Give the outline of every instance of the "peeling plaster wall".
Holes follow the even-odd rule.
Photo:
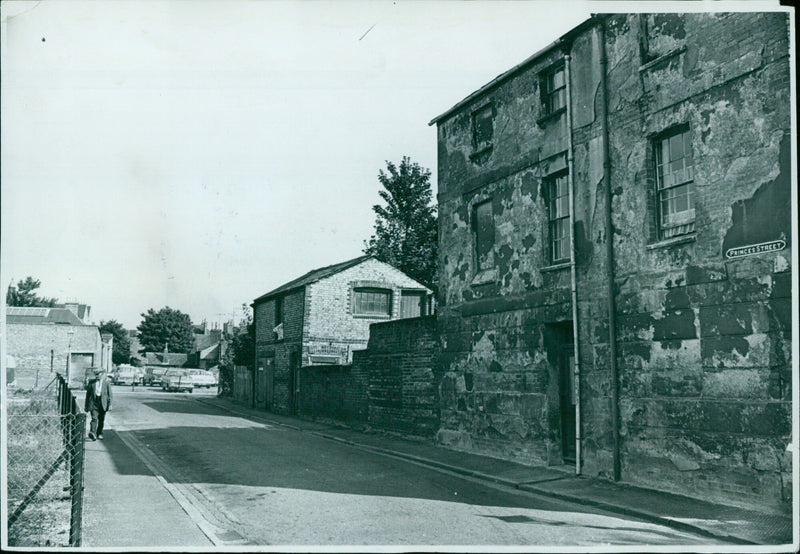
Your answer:
[[[789,205],[791,183],[788,36],[788,15],[780,13],[614,15],[607,19],[608,97],[617,335],[615,349],[610,347],[605,276],[607,270],[603,158],[600,32],[596,24],[572,36],[572,129],[574,156],[576,269],[579,324],[577,347],[581,360],[582,474],[611,477],[613,455],[609,358],[615,352],[620,376],[622,479],[686,494],[786,506],[791,492],[790,457],[785,451],[791,429],[791,255]],[[565,166],[566,117],[541,118],[538,75],[563,55],[554,48],[438,121],[439,152],[441,403],[440,443],[458,448],[531,463],[560,464],[561,460],[557,362],[553,355],[552,324],[572,320],[568,268],[548,268],[548,218],[541,179]],[[689,125],[694,156],[695,234],[676,241],[659,241],[656,213],[653,138],[676,125]],[[471,206],[491,198],[495,229],[492,270],[476,271]],[[472,111],[490,103],[495,113],[491,148],[477,152],[472,140]],[[785,249],[732,259],[725,256],[730,249],[774,240],[784,240]]]
[[[610,143],[612,174],[615,267],[618,291],[618,358],[620,367],[622,475],[627,480],[682,492],[738,501],[785,505],[791,495],[790,458],[785,451],[791,433],[790,314],[790,200],[788,20],[785,13],[740,13],[736,14],[653,14],[614,17],[609,26]],[[695,162],[696,232],[694,239],[678,244],[659,243],[656,230],[652,137],[676,124],[689,125]],[[730,260],[725,255],[729,248],[785,239],[786,249]],[[586,467],[603,465],[600,451],[597,462],[587,458]]]
[[[439,153],[440,273],[439,326],[443,375],[439,385],[441,409],[438,440],[447,446],[534,463],[561,464],[558,375],[546,324],[571,320],[569,267],[542,271],[549,263],[547,212],[541,180],[547,175],[566,168],[567,129],[565,113],[543,118],[539,93],[539,71],[563,60],[561,52],[553,51],[538,61],[533,69],[526,69],[439,124]],[[473,205],[491,200],[494,223],[493,269],[487,272],[477,271],[471,215]],[[495,112],[492,144],[489,152],[476,152],[472,141],[471,112],[490,102]],[[577,101],[593,104],[580,94]]]

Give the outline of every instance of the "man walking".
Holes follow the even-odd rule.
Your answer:
[[[103,432],[105,416],[111,407],[112,395],[111,386],[102,369],[95,369],[94,374],[94,378],[87,384],[85,403],[85,411],[91,414],[90,431],[88,435],[90,440],[103,439]]]

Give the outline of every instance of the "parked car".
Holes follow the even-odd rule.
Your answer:
[[[176,391],[187,391],[191,393],[194,388],[194,382],[187,370],[181,369],[169,369],[164,374],[162,378],[162,389],[169,392]]]
[[[194,382],[195,388],[209,388],[214,387],[218,384],[212,373],[207,371],[199,369],[189,369],[188,372],[192,378]]]
[[[167,370],[166,368],[150,367],[148,369],[147,367],[143,376],[143,385],[152,386],[162,386],[162,379]]]
[[[141,383],[141,378],[136,368],[129,366],[120,366],[118,370],[114,375],[113,382],[116,385],[132,385]]]

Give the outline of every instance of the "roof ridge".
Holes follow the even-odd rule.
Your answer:
[[[313,269],[294,279],[288,281],[267,293],[258,297],[254,300],[254,304],[275,295],[316,282],[320,279],[347,269],[374,257],[372,254],[367,254],[348,260]]]

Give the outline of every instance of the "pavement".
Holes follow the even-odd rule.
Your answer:
[[[430,441],[347,427],[331,422],[320,422],[279,415],[242,406],[228,399],[208,396],[194,400],[253,421],[290,428],[363,449],[445,471],[504,485],[536,494],[589,506],[682,531],[739,545],[790,545],[793,552],[798,550],[798,537],[793,535],[793,520],[790,514],[723,505],[698,499],[606,480],[583,477],[561,468],[528,466],[494,458],[438,447]],[[83,546],[122,546],[134,544],[141,546],[211,546],[207,530],[201,530],[184,512],[186,505],[163,477],[141,471],[118,471],[111,462],[113,449],[130,449],[112,430],[107,430],[105,441],[87,442],[86,475],[99,477],[85,483]],[[131,453],[129,463],[152,466]],[[153,544],[142,544],[148,536]],[[141,533],[145,528],[156,532]],[[145,505],[149,510],[136,509]]]

